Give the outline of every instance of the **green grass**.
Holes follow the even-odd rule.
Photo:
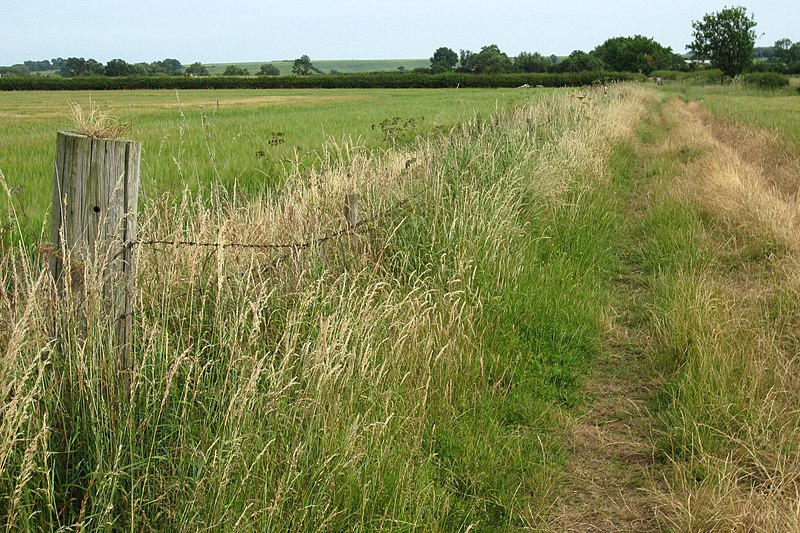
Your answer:
[[[718,86],[714,87],[696,87],[668,88],[667,92],[679,94],[688,99],[702,102],[703,106],[716,116],[742,124],[753,124],[760,127],[778,132],[793,142],[800,142],[800,95],[795,87],[792,91],[768,91],[736,86]]]
[[[0,494],[0,523],[10,529],[154,530],[361,531],[514,531],[537,528],[548,516],[562,466],[563,412],[582,402],[581,386],[599,350],[621,216],[616,190],[601,176],[612,144],[635,121],[641,101],[625,87],[627,98],[598,98],[591,107],[566,94],[540,97],[385,152],[358,149],[309,171],[294,167],[274,189],[280,203],[215,191],[204,197],[168,195],[144,204],[139,217],[141,236],[168,235],[194,240],[214,238],[303,240],[341,226],[341,191],[357,187],[365,217],[405,198],[404,207],[367,232],[280,259],[277,251],[167,247],[140,247],[130,393],[121,379],[113,347],[113,323],[103,314],[99,264],[71,270],[86,288],[54,302],[38,256],[26,246],[0,248],[0,390],[14,392],[0,419]],[[85,303],[86,314],[75,313],[72,306]],[[218,125],[225,108],[207,121]]]
[[[316,60],[312,59],[312,65],[326,74],[334,70],[340,73],[354,73],[388,71],[394,71],[401,67],[408,71],[418,68],[430,68],[430,59],[424,59],[347,60]],[[257,74],[262,64],[272,64],[278,68],[283,76],[291,74],[294,60],[277,60],[273,61],[204,64],[211,75],[221,75],[227,66],[231,65],[247,69],[251,75]]]
[[[778,214],[794,209],[795,200],[770,186],[775,159],[794,164],[790,151],[797,147],[796,97],[732,87],[682,88],[677,93],[710,109],[710,115],[679,100],[669,100],[640,127],[639,172],[648,185],[646,211],[640,221],[632,257],[649,291],[647,324],[653,336],[652,363],[664,380],[651,409],[657,420],[653,446],[662,461],[655,478],[660,481],[653,506],[662,529],[672,531],[734,531],[755,523],[765,531],[797,530],[796,500],[797,472],[791,462],[797,452],[798,426],[796,385],[797,321],[796,294],[797,244],[795,222]],[[758,134],[758,126],[773,130],[774,135]],[[783,187],[797,186],[797,181],[787,179]]]
[[[124,91],[103,93],[13,92],[0,94],[0,169],[14,193],[15,206],[22,215],[28,237],[35,235],[44,222],[51,197],[53,163],[56,131],[70,128],[69,100],[88,105],[90,99],[105,109],[112,109],[122,120],[134,123],[129,137],[143,142],[142,191],[145,197],[155,197],[166,192],[176,196],[185,188],[196,191],[214,182],[250,195],[268,193],[282,180],[289,166],[311,167],[316,159],[316,154],[328,140],[361,144],[372,150],[391,147],[435,130],[446,130],[460,122],[537,96],[510,90],[460,90],[337,90]],[[388,134],[380,126],[380,122],[393,117],[416,120]]]

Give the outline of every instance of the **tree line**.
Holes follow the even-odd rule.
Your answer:
[[[611,38],[588,52],[576,50],[563,60],[554,55],[545,56],[538,52],[523,52],[512,58],[495,44],[484,45],[478,52],[463,49],[458,53],[447,47],[440,47],[431,55],[429,68],[414,69],[419,74],[465,73],[478,74],[612,72],[631,72],[649,75],[655,71],[690,71],[708,62],[729,77],[749,71],[761,72],[800,73],[800,41],[795,43],[786,38],[780,39],[771,47],[754,48],[756,20],[742,7],[736,7],[705,15],[702,20],[692,21],[693,41],[687,45],[691,53],[689,59],[652,39],[641,35]],[[150,63],[128,63],[121,59],[113,59],[104,65],[93,59],[72,57],[47,60],[29,61],[9,67],[0,67],[0,75],[26,75],[53,70],[65,78],[85,76],[131,77],[184,75],[192,77],[210,76],[208,68],[198,62],[184,67],[179,60],[170,58]],[[324,73],[312,64],[308,54],[294,60],[291,73],[302,76]],[[228,65],[222,75],[242,77],[252,75],[247,69],[234,65]],[[256,75],[277,76],[281,72],[274,64],[262,64]],[[755,56],[762,60],[754,64]]]

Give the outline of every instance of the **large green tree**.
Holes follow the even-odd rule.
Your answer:
[[[270,63],[261,65],[258,75],[269,76],[276,76],[280,75],[280,71],[278,67]]]
[[[782,63],[789,65],[800,63],[800,41],[793,43],[790,39],[784,38],[775,42],[773,49],[773,53],[770,59],[771,62]]]
[[[506,53],[502,52],[496,44],[493,44],[482,47],[480,52],[476,53],[466,50],[461,50],[460,57],[461,66],[460,70],[477,73],[494,74],[501,74],[513,71],[513,63]]]
[[[209,76],[210,74],[207,68],[199,62],[194,62],[190,66],[186,68],[185,73],[190,76]]]
[[[89,75],[99,75],[103,73],[103,65],[95,60],[91,58],[87,60],[81,57],[69,57],[59,71],[62,77],[71,77]]]
[[[674,53],[671,48],[663,46],[653,39],[640,35],[636,35],[632,37],[617,37],[609,39],[593,50],[592,54],[603,61],[610,70],[617,71],[641,72],[648,75],[654,70],[667,69],[672,66]]]
[[[727,76],[735,76],[746,70],[753,63],[753,52],[756,35],[754,28],[756,23],[752,14],[748,14],[745,7],[733,7],[724,9],[718,12],[705,15],[701,21],[692,21],[694,41],[687,46],[699,59],[710,59],[712,66],[721,69]]]
[[[546,58],[540,53],[521,52],[514,60],[513,64],[516,70],[529,73],[541,73],[549,71],[552,63],[550,59]]]
[[[593,55],[580,50],[575,50],[565,59],[557,65],[560,72],[576,72],[599,71],[604,70],[606,67],[603,61]]]
[[[223,75],[228,76],[248,76],[250,75],[249,71],[245,68],[234,65],[229,65],[224,69]]]
[[[308,75],[314,67],[308,55],[304,55],[294,61],[292,69],[292,73],[299,75]]]
[[[154,62],[150,65],[154,73],[161,73],[169,75],[178,75],[183,73],[183,66],[179,60],[172,58],[166,58],[163,60]]]
[[[431,71],[435,73],[448,72],[452,71],[458,62],[459,61],[459,57],[457,53],[451,49],[446,47],[439,47],[430,59],[431,65]]]
[[[115,77],[132,76],[137,73],[136,67],[121,59],[111,59],[106,65],[103,72],[105,76]]]

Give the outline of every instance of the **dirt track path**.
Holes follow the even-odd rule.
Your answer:
[[[652,436],[654,420],[648,409],[661,382],[652,364],[653,341],[646,306],[653,300],[646,278],[631,261],[624,261],[623,271],[614,280],[614,303],[609,313],[606,329],[606,346],[586,387],[590,398],[586,412],[572,421],[566,446],[568,464],[565,478],[570,481],[563,489],[552,526],[554,531],[575,532],[645,532],[658,531],[655,517],[653,491],[658,479]],[[649,207],[650,185],[636,176],[624,209],[625,217],[642,218]],[[639,146],[639,159],[646,152],[658,150],[658,146]],[[643,169],[636,169],[637,174],[644,174]]]
[[[591,406],[583,416],[574,420],[566,450],[571,460],[566,472],[570,483],[564,490],[555,526],[555,530],[580,532],[653,531],[657,529],[650,490],[653,485],[652,470],[654,463],[651,435],[651,417],[648,411],[648,405],[657,386],[657,377],[647,373],[648,334],[638,323],[647,291],[626,276],[616,281],[621,300],[631,302],[632,308],[619,308],[611,326],[606,351],[587,387],[592,398]]]

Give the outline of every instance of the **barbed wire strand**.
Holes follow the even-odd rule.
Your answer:
[[[301,242],[291,243],[272,243],[208,242],[187,240],[151,239],[139,239],[126,241],[124,247],[131,248],[135,246],[152,246],[161,245],[218,248],[265,249],[302,250],[310,248],[338,238],[356,234],[359,231],[374,231],[377,227],[368,227],[368,225],[385,219],[391,214],[432,189],[432,185],[428,185],[418,192],[400,202],[389,207],[379,214],[369,219],[362,220],[355,224],[319,238]]]

